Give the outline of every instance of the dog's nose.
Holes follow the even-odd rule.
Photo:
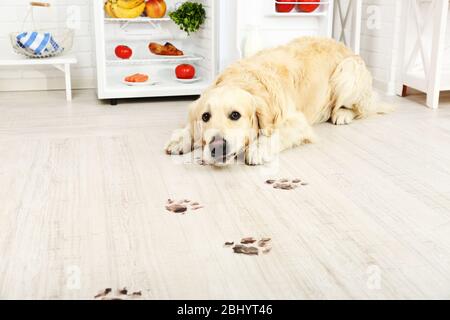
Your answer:
[[[226,155],[227,142],[226,141],[223,137],[217,135],[215,136],[214,136],[209,144],[211,155],[212,158],[217,159],[223,159]]]

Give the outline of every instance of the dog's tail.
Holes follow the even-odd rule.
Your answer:
[[[392,104],[385,102],[381,99],[379,94],[375,92],[373,92],[372,102],[373,108],[372,106],[373,113],[378,114],[387,114],[392,112],[395,111],[396,107]]]

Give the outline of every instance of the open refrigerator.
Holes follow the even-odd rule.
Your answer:
[[[261,49],[285,43],[294,38],[307,35],[331,37],[333,22],[333,0],[325,0],[316,2],[319,6],[316,11],[308,13],[296,11],[281,13],[274,10],[278,0],[189,0],[202,4],[206,11],[206,20],[198,32],[187,35],[167,16],[157,19],[142,17],[131,19],[108,18],[104,10],[104,0],[93,0],[94,10],[98,95],[99,99],[110,99],[114,105],[117,99],[143,97],[160,97],[194,95],[199,95],[210,85],[218,73],[231,63],[246,56],[245,52],[249,48],[249,43],[253,43],[253,49]],[[151,54],[148,48],[149,42],[171,43],[184,52],[184,56],[159,56]],[[197,82],[180,83],[175,76],[175,66],[185,63],[192,64],[196,69]],[[124,84],[123,78],[134,73],[144,73],[149,75],[154,85],[132,86]],[[120,59],[115,56],[114,50],[117,45],[126,45],[133,49],[133,56],[129,59]],[[165,0],[168,13],[187,0]]]
[[[218,8],[219,24],[218,28],[219,32],[218,42],[219,42],[218,70],[221,71],[235,60],[247,57],[256,51],[284,44],[296,38],[303,36],[318,36],[331,38],[333,34],[334,0],[304,1],[303,4],[310,5],[317,5],[316,9],[311,12],[304,12],[297,10],[298,1],[294,0],[281,2],[277,0],[221,0]],[[287,12],[278,12],[277,5],[290,6],[294,8]]]
[[[209,85],[216,74],[216,56],[215,7],[215,0],[194,0],[202,4],[206,12],[206,20],[198,31],[188,36],[186,32],[181,30],[168,16],[168,12],[177,8],[182,3],[178,0],[165,0],[167,7],[166,15],[161,18],[138,17],[129,19],[108,17],[104,9],[104,0],[93,0],[96,49],[97,79],[98,99],[110,99],[112,104],[116,104],[117,98],[158,97],[192,95],[198,95]],[[184,52],[183,56],[165,56],[152,54],[148,48],[150,41],[162,44],[169,42]],[[192,64],[196,70],[196,75],[194,81],[180,82],[175,75],[175,67],[181,64]],[[144,73],[150,77],[149,85],[141,85],[131,86],[123,82],[124,78],[135,73]],[[132,49],[133,53],[130,59],[121,59],[115,56],[115,48],[119,45],[125,45]]]

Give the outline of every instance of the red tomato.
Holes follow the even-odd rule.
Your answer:
[[[178,65],[175,70],[176,76],[179,79],[193,79],[195,75],[195,67],[189,64],[180,64],[182,65]]]
[[[297,11],[305,12],[309,13],[314,11],[318,8],[320,4],[299,4],[295,6]],[[297,2],[319,2],[322,0],[297,0]]]
[[[115,48],[115,53],[118,58],[125,59],[129,59],[132,55],[132,49],[127,46],[121,45],[120,45]]]
[[[276,3],[275,8],[276,6],[276,12],[281,12],[286,13],[291,11],[295,6],[295,4],[282,4]],[[295,2],[295,0],[276,0],[276,2]]]

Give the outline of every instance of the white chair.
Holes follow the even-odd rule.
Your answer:
[[[427,94],[426,106],[434,109],[438,108],[440,91],[450,90],[450,75],[442,72],[443,55],[445,43],[445,35],[449,7],[448,0],[402,0],[401,13],[402,11],[400,36],[401,41],[399,49],[399,62],[397,78],[397,86],[396,90],[398,95],[406,96],[408,87],[421,91]]]

